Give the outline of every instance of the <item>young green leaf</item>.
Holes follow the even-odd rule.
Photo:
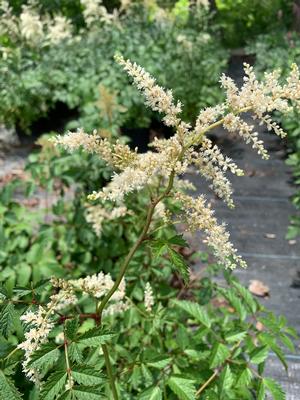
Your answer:
[[[264,378],[263,381],[265,385],[265,386],[271,394],[274,400],[285,400],[286,398],[286,396],[281,386],[277,382],[270,378]]]
[[[209,362],[210,368],[215,368],[219,366],[224,363],[225,360],[230,356],[230,352],[229,350],[224,344],[220,343],[216,343],[213,348],[210,358]]]
[[[170,258],[171,263],[180,274],[183,279],[185,283],[188,283],[190,276],[190,272],[189,267],[186,263],[185,260],[182,255],[170,247],[169,246],[167,250]]]
[[[78,343],[82,345],[92,347],[96,347],[102,344],[109,342],[115,335],[113,334],[104,332],[102,328],[97,327],[92,329],[91,329],[83,334],[78,340]]]
[[[74,379],[78,384],[88,386],[99,385],[103,383],[103,377],[100,373],[100,372],[91,367],[82,366],[78,365],[78,366],[72,368],[72,376]]]
[[[248,289],[247,289],[239,283],[235,281],[232,281],[233,286],[236,288],[239,293],[243,298],[253,314],[254,313],[257,311],[257,303]]]
[[[64,387],[66,382],[67,374],[65,370],[61,370],[53,373],[50,376],[44,385],[43,385],[41,393],[40,398],[44,400],[53,400],[61,391]]]
[[[161,391],[160,387],[157,386],[148,389],[139,395],[138,400],[162,400],[162,389]]]
[[[250,353],[250,359],[251,363],[258,364],[259,364],[265,361],[269,354],[269,346],[262,346],[264,347],[259,347],[254,350]]]
[[[45,366],[46,367],[52,366],[58,359],[60,355],[60,352],[56,344],[47,343],[47,344],[42,345],[40,349],[36,350],[31,356],[29,363],[30,368],[39,369]]]
[[[74,362],[76,362],[80,364],[83,362],[83,357],[82,352],[77,343],[73,342],[68,346],[68,348],[69,358]]]
[[[225,340],[230,343],[237,342],[241,341],[242,340],[247,336],[247,332],[245,331],[241,332],[233,333],[230,333],[225,336]]]
[[[22,398],[21,394],[18,391],[9,377],[5,376],[2,370],[0,370],[0,400],[21,400]]]
[[[15,312],[14,306],[12,303],[8,303],[2,307],[0,314],[0,331],[3,336],[7,338],[8,336],[11,332],[13,328],[14,324]]]
[[[253,375],[252,371],[248,368],[245,368],[241,373],[238,378],[236,385],[238,386],[245,387],[249,386],[250,383],[252,379]]]
[[[194,381],[192,380],[176,376],[172,376],[167,382],[167,384],[173,392],[177,395],[179,400],[195,400],[196,391],[194,383]]]
[[[219,390],[220,398],[222,398],[224,394],[228,393],[232,386],[234,381],[234,377],[229,366],[230,365],[226,365],[222,372],[220,376],[219,383]]]
[[[169,358],[162,358],[155,361],[147,362],[147,364],[150,368],[151,367],[158,369],[163,369],[171,362],[172,358],[168,357]]]
[[[185,247],[189,247],[189,245],[185,239],[184,240],[183,235],[176,235],[168,239],[167,240],[168,244],[176,245],[178,246]]]
[[[72,392],[77,400],[103,400],[108,398],[104,396],[100,389],[83,386],[75,386],[72,388]]]
[[[211,327],[211,321],[206,310],[202,307],[196,303],[190,301],[182,300],[183,301],[174,300],[173,303],[180,308],[185,311],[189,314],[195,319],[206,327],[209,328]]]
[[[75,340],[76,335],[79,325],[79,320],[78,318],[74,318],[72,319],[66,320],[65,325],[65,330],[64,330],[66,338],[72,341]]]
[[[265,387],[264,382],[262,379],[259,383],[258,388],[257,400],[265,400]]]
[[[229,290],[222,290],[221,292],[238,314],[242,322],[243,321],[246,319],[247,315],[247,311],[243,304],[242,303],[241,299],[234,294],[234,293]]]

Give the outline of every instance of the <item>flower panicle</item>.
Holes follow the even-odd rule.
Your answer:
[[[253,124],[249,123],[247,118],[243,119],[242,114],[251,112],[254,118],[281,137],[285,134],[279,125],[272,120],[271,113],[276,110],[285,113],[289,112],[292,104],[300,105],[300,80],[298,67],[294,65],[284,85],[280,83],[278,71],[266,74],[263,81],[258,81],[251,65],[244,64],[245,76],[240,89],[231,78],[224,75],[220,78],[221,85],[226,93],[226,100],[221,104],[200,111],[194,128],[180,119],[181,103],[174,101],[172,92],[159,86],[151,75],[137,64],[116,55],[116,60],[130,76],[137,87],[144,95],[146,104],[153,110],[164,114],[163,120],[166,125],[174,128],[176,134],[168,139],[155,139],[152,144],[154,150],[143,154],[131,151],[123,146],[113,146],[107,141],[102,141],[94,135],[88,135],[81,131],[57,138],[57,142],[72,150],[81,146],[87,151],[96,153],[119,171],[115,172],[110,183],[100,191],[94,191],[88,199],[115,202],[118,210],[128,194],[149,187],[151,192],[162,193],[162,186],[168,183],[165,194],[181,204],[181,216],[191,230],[204,230],[207,244],[212,247],[217,258],[227,268],[244,267],[245,263],[239,256],[230,241],[230,237],[224,225],[218,224],[210,205],[207,205],[203,196],[194,199],[184,194],[184,187],[179,184],[180,178],[193,165],[203,177],[209,181],[212,190],[232,208],[233,204],[231,183],[225,174],[229,172],[241,177],[244,173],[230,158],[223,155],[218,147],[206,135],[210,130],[221,126],[231,134],[237,134],[254,148],[264,159],[268,159],[268,154]],[[171,221],[169,209],[166,216],[163,207],[154,214],[155,218],[160,215],[162,220]],[[103,210],[99,207],[98,214],[99,220],[103,219]],[[100,222],[97,230],[101,232]]]
[[[146,105],[150,107],[154,111],[164,114],[163,120],[166,125],[172,127],[177,127],[180,123],[179,115],[181,112],[182,107],[179,101],[175,104],[172,92],[171,90],[166,90],[156,84],[156,80],[147,72],[142,67],[135,63],[133,63],[129,60],[125,60],[122,55],[116,54],[115,59],[119,65],[120,64],[132,79],[137,88],[144,94],[146,101]]]

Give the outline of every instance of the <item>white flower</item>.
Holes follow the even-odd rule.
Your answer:
[[[71,31],[71,24],[69,20],[65,17],[64,16],[56,15],[53,20],[52,22],[48,27],[47,39],[53,44],[56,44],[67,38],[70,38],[72,34]]]
[[[147,282],[145,287],[144,296],[144,301],[145,307],[148,312],[151,312],[154,304],[154,300],[153,291],[151,286],[149,282]]]
[[[20,317],[21,320],[31,328],[27,331],[24,332],[25,340],[17,346],[25,352],[23,364],[23,371],[28,378],[34,382],[38,379],[38,371],[28,365],[31,359],[31,355],[42,346],[40,345],[48,341],[48,337],[55,324],[54,325],[53,312],[60,310],[71,302],[72,294],[68,291],[61,290],[59,294],[52,296],[49,303],[44,307],[39,306],[36,312],[30,311]],[[74,297],[73,299],[73,305],[74,303]]]
[[[43,28],[43,24],[40,18],[40,16],[31,9],[28,7],[23,7],[23,11],[20,15],[20,29],[21,35],[28,41],[38,42],[44,35]]]

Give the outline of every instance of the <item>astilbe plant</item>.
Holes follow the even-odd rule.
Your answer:
[[[80,148],[105,160],[115,171],[110,183],[100,191],[88,195],[91,202],[86,216],[99,236],[102,231],[102,225],[114,218],[127,218],[132,223],[133,239],[130,250],[112,279],[110,275],[102,272],[76,280],[52,279],[50,285],[53,289],[50,299],[43,290],[50,284],[44,281],[35,287],[2,290],[2,297],[19,300],[9,300],[1,318],[12,325],[13,303],[25,303],[28,296],[30,308],[20,317],[25,324],[25,339],[4,357],[3,366],[9,370],[15,365],[20,349],[24,351],[23,370],[28,378],[36,384],[34,390],[44,399],[97,399],[102,398],[123,399],[195,399],[203,395],[211,399],[252,399],[251,389],[263,400],[267,388],[277,400],[285,397],[280,386],[270,378],[262,378],[264,363],[271,348],[285,364],[282,351],[276,341],[278,337],[286,346],[293,348],[292,342],[286,334],[293,334],[293,330],[286,328],[284,319],[259,315],[265,311],[228,272],[224,273],[231,290],[203,280],[196,288],[204,291],[205,287],[224,299],[234,308],[237,317],[231,316],[227,309],[209,312],[195,302],[183,299],[171,287],[167,296],[157,292],[156,280],[141,282],[145,294],[129,292],[126,286],[126,272],[131,270],[128,280],[134,281],[132,269],[137,268],[136,257],[140,254],[139,260],[149,258],[148,249],[165,264],[165,253],[178,274],[188,284],[190,272],[182,256],[176,249],[186,243],[180,235],[165,237],[164,228],[184,222],[189,231],[202,230],[205,234],[205,241],[212,250],[218,261],[227,270],[247,266],[229,240],[225,226],[218,223],[213,211],[202,194],[195,198],[185,193],[193,185],[180,178],[191,165],[212,184],[210,188],[232,208],[231,184],[225,175],[227,171],[239,175],[244,174],[230,158],[223,155],[218,147],[207,137],[207,133],[221,125],[230,133],[237,133],[264,158],[269,157],[253,127],[242,118],[243,113],[252,112],[254,118],[264,123],[282,138],[285,133],[272,120],[270,114],[275,110],[285,113],[300,100],[300,81],[297,67],[293,66],[285,84],[279,84],[277,73],[266,74],[263,82],[258,82],[251,66],[245,65],[244,85],[239,89],[229,77],[222,76],[221,83],[226,93],[226,101],[222,104],[200,111],[194,128],[180,119],[181,103],[174,101],[172,93],[158,86],[153,78],[139,66],[116,55],[116,60],[125,70],[145,97],[147,106],[163,114],[163,123],[176,131],[170,139],[156,139],[151,145],[154,150],[141,155],[120,142],[113,143],[81,130],[56,137],[55,143],[71,151]],[[134,216],[129,203],[137,200],[141,192],[148,203]],[[7,392],[19,400],[20,396],[12,387],[10,379],[1,378]],[[164,277],[164,272],[156,267],[154,276]],[[150,373],[149,368],[159,369],[155,376]],[[92,328],[84,323],[91,320],[96,325]],[[106,383],[106,397],[102,397],[102,388]],[[263,333],[257,326],[258,322],[265,327]],[[149,352],[159,356],[154,361]],[[102,374],[106,365],[107,377]],[[152,272],[146,271],[149,280]],[[54,365],[56,371],[49,375]],[[108,351],[112,345],[115,351]]]

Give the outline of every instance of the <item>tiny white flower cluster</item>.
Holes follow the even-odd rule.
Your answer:
[[[115,220],[128,214],[128,209],[124,206],[115,207],[111,210],[107,209],[101,205],[92,205],[88,204],[86,208],[86,213],[85,217],[88,223],[92,225],[94,230],[98,237],[100,237],[102,233],[103,227],[103,223],[106,221],[110,221]]]
[[[193,152],[194,159],[193,164],[198,167],[198,171],[203,177],[211,182],[210,188],[221,198],[225,200],[229,207],[233,207],[231,183],[225,175],[225,172],[228,170],[232,173],[242,177],[243,172],[229,157],[225,157],[217,146],[212,144],[211,140],[205,137],[202,141],[201,149],[197,152]]]
[[[106,295],[111,288],[113,287],[114,283],[112,279],[110,274],[105,274],[101,271],[100,273],[85,277],[86,278],[81,278],[77,280],[73,280],[67,281],[72,287],[90,295],[96,298],[100,298]],[[112,300],[118,301],[122,300],[125,296],[126,287],[125,280],[122,281],[118,289],[112,297]]]
[[[201,8],[202,7],[206,9],[209,9],[210,7],[210,1],[208,0],[191,0],[194,1],[196,4],[196,6]]]
[[[112,288],[114,284],[114,282],[109,274],[105,274],[101,271],[100,273],[89,276],[75,280],[52,279],[52,283],[54,287],[60,288],[64,291],[67,291],[75,296],[75,292],[77,291],[99,299],[103,298]],[[103,315],[111,315],[123,312],[128,309],[128,303],[126,299],[126,284],[124,278],[120,284],[118,288],[113,295],[110,300],[109,306],[104,310]]]
[[[223,264],[227,268],[233,269],[238,266],[246,267],[246,264],[241,257],[237,255],[237,251],[233,246],[229,240],[230,236],[224,224],[220,225],[218,223],[210,204],[206,205],[206,201],[203,195],[196,198],[190,196],[182,193],[176,193],[175,198],[182,204],[182,214],[183,220],[187,225],[190,231],[198,231],[196,230],[204,231],[206,235],[205,243],[213,249],[214,254],[222,265]]]
[[[117,11],[115,8],[112,13],[109,13],[106,8],[103,4],[102,0],[81,0],[81,3],[84,8],[83,13],[84,19],[87,26],[90,27],[96,22],[102,22],[108,24],[112,23],[117,21],[119,16]]]
[[[38,13],[34,11],[30,8],[25,6],[23,9],[22,13],[20,15],[20,32],[22,37],[28,41],[38,42],[38,41],[42,39],[44,34],[43,29],[43,24],[40,17]]]
[[[22,10],[19,17],[15,16],[12,9],[7,1],[3,0],[0,4],[1,17],[0,20],[0,33],[7,34],[12,38],[16,39],[20,38],[24,40],[30,45],[38,45],[57,44],[63,40],[71,38],[72,34],[72,24],[67,18],[61,15],[56,15],[52,18],[48,15],[42,17],[40,14],[35,2],[30,2],[26,5],[23,5]]]
[[[25,341],[19,344],[18,348],[24,350],[25,354],[23,364],[23,370],[27,377],[34,382],[38,381],[38,372],[35,368],[31,368],[29,364],[32,354],[39,349],[42,344],[48,341],[48,337],[55,324],[53,314],[71,304],[75,303],[77,299],[69,290],[63,290],[58,294],[51,296],[50,301],[45,307],[39,306],[36,312],[30,311],[20,317],[21,320],[31,328],[25,332]]]
[[[153,77],[141,67],[135,63],[131,63],[128,59],[126,62],[122,56],[116,56],[116,60],[133,79],[134,82],[138,89],[145,95],[146,103],[152,110],[166,115],[163,119],[166,125],[176,127],[180,122],[178,115],[181,111],[181,102],[174,103],[173,95],[171,90],[166,91],[158,85]]]
[[[49,22],[48,27],[48,31],[46,37],[49,41],[49,42],[53,44],[57,44],[63,40],[70,38],[72,35],[72,27],[71,23],[65,16],[57,15]]]
[[[244,174],[230,158],[221,154],[220,149],[204,136],[209,130],[221,125],[231,133],[237,133],[265,158],[269,157],[253,126],[242,119],[241,114],[252,111],[253,118],[266,125],[268,129],[273,129],[281,138],[285,135],[281,128],[271,119],[270,114],[275,110],[285,113],[290,111],[292,103],[300,104],[300,83],[298,67],[294,65],[285,84],[279,83],[279,73],[265,74],[264,81],[258,82],[251,66],[245,63],[245,74],[244,83],[240,89],[235,84],[232,79],[223,75],[220,82],[226,93],[226,102],[200,111],[194,129],[180,119],[181,102],[174,102],[172,91],[167,91],[158,85],[153,77],[137,64],[116,55],[116,60],[132,78],[134,83],[145,97],[146,104],[153,110],[164,114],[163,120],[166,125],[175,129],[175,135],[169,139],[157,139],[151,144],[155,151],[150,151],[144,154],[138,154],[123,145],[118,147],[111,145],[106,141],[80,131],[56,138],[56,142],[72,150],[81,146],[86,150],[97,154],[118,170],[113,176],[111,182],[99,192],[95,192],[88,197],[92,199],[108,200],[120,204],[128,193],[141,190],[148,185],[153,186],[159,184],[158,191],[167,183],[168,187],[167,194],[180,201],[184,217],[190,229],[203,229],[207,237],[207,243],[214,249],[214,253],[226,267],[233,268],[237,265],[245,265],[230,242],[224,225],[218,225],[212,211],[202,196],[196,199],[183,195],[177,183],[178,177],[185,173],[190,165],[194,165],[202,176],[211,182],[210,186],[219,197],[223,199],[231,208],[233,205],[231,184],[225,175],[227,171],[240,176]]]
[[[152,308],[154,304],[154,301],[153,290],[149,282],[147,282],[145,287],[144,296],[144,304],[147,311],[150,312],[152,311]]]

